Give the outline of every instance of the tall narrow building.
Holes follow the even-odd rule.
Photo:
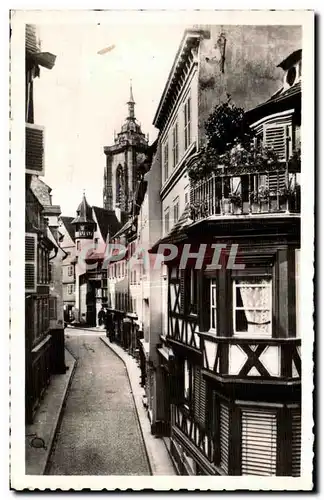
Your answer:
[[[133,95],[132,87],[130,84],[130,95],[128,103],[128,115],[125,122],[121,127],[121,131],[117,134],[113,145],[104,147],[104,152],[106,156],[106,165],[104,173],[103,204],[104,208],[108,210],[115,210],[116,215],[121,222],[125,222],[132,209],[131,203],[135,189],[137,176],[136,165],[140,163],[141,158],[148,148],[148,142],[140,126],[135,117],[135,103]]]

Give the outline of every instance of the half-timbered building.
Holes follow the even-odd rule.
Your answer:
[[[160,129],[162,139],[170,135],[173,163],[169,171],[169,150],[162,147],[161,169],[165,174],[161,191],[164,235],[152,248],[153,253],[159,252],[160,244],[171,244],[177,247],[176,255],[165,259],[166,265],[161,274],[166,302],[159,346],[159,363],[154,367],[161,377],[155,396],[168,448],[179,475],[300,475],[300,398],[301,364],[298,320],[300,225],[299,153],[301,85],[301,51],[295,51],[278,66],[285,72],[284,80],[263,81],[261,86],[252,84],[257,78],[260,61],[248,61],[241,55],[236,61],[234,48],[237,36],[255,35],[255,28],[244,27],[222,30],[215,41],[217,27],[209,31],[187,32],[178,53],[155,118],[155,123]],[[198,161],[203,138],[201,120],[207,118],[205,105],[218,104],[220,95],[213,84],[225,74],[222,89],[233,87],[238,70],[246,75],[236,83],[236,102],[248,109],[246,119],[255,134],[255,141],[273,149],[279,158],[275,169],[261,169],[255,165],[222,166],[211,175],[194,184],[189,182],[186,171]],[[180,128],[176,134],[170,129],[173,113],[182,113],[185,125],[189,117],[185,82],[190,81],[192,72],[197,75],[189,107],[196,116],[190,115],[192,147],[187,155],[185,145],[179,153],[179,130],[187,146],[187,127]],[[270,56],[268,44],[261,44],[263,33],[258,32],[259,42],[267,53],[260,52],[268,74],[278,75],[273,56],[290,54],[289,44],[285,44],[285,35],[277,29],[277,49]],[[213,55],[218,64],[211,81],[211,54],[212,46],[219,51]],[[169,206],[176,194],[180,199],[179,210]],[[188,195],[183,185],[188,182]]]

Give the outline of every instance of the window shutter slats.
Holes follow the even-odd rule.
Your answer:
[[[224,472],[228,474],[229,450],[229,444],[228,446],[229,438],[229,408],[222,403],[220,405],[220,420],[219,424],[220,428],[220,465]]]
[[[250,410],[242,410],[242,475],[276,475],[277,436],[277,421],[275,412],[257,412]]]
[[[25,133],[25,159],[26,173],[40,175],[44,175],[44,128],[30,124],[26,124]]]
[[[33,233],[26,233],[25,236],[25,292],[36,292],[37,280],[37,235]]]
[[[185,309],[185,270],[181,269],[183,270],[180,270],[180,312],[183,313],[184,313]]]
[[[281,160],[286,160],[286,126],[282,124],[278,125],[273,124],[265,127],[264,141],[266,148],[272,148],[277,154]]]
[[[300,409],[292,411],[292,440],[291,444],[292,452],[292,477],[299,477],[301,473],[301,414]]]
[[[285,184],[285,172],[279,172],[278,174],[276,173],[270,173],[268,177],[268,186],[269,190],[275,193],[279,190],[284,188]]]
[[[195,366],[194,369],[194,410],[195,420],[200,423],[205,428],[206,420],[206,383],[201,373],[201,369],[199,366]]]

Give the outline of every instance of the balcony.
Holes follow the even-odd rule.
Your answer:
[[[205,374],[217,380],[224,382],[245,382],[262,383],[267,380],[273,383],[288,383],[293,384],[300,383],[301,377],[301,340],[296,338],[259,338],[217,337],[209,333],[200,333],[201,347],[203,354],[203,367]]]
[[[192,186],[190,196],[191,218],[195,221],[215,216],[220,217],[250,217],[275,215],[300,214],[300,189],[296,172],[290,172],[283,165],[282,169],[269,172],[253,172],[253,167],[229,169],[219,168],[219,172],[215,172],[209,177],[199,181]]]

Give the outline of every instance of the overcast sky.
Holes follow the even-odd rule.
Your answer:
[[[152,123],[158,104],[184,30],[186,26],[146,25],[131,24],[125,25],[50,25],[38,26],[43,50],[57,55],[56,64],[52,70],[41,69],[41,77],[35,81],[35,124],[45,125],[45,181],[52,188],[53,204],[61,204],[62,214],[73,216],[80,201],[85,188],[88,202],[93,205],[102,206],[103,173],[105,164],[104,146],[113,144],[114,129],[118,132],[127,115],[127,103],[129,96],[129,85],[132,78],[134,98],[136,102],[135,113],[144,133],[149,133],[150,143],[155,139],[157,132]],[[115,48],[103,55],[98,55],[98,51],[113,44]]]

